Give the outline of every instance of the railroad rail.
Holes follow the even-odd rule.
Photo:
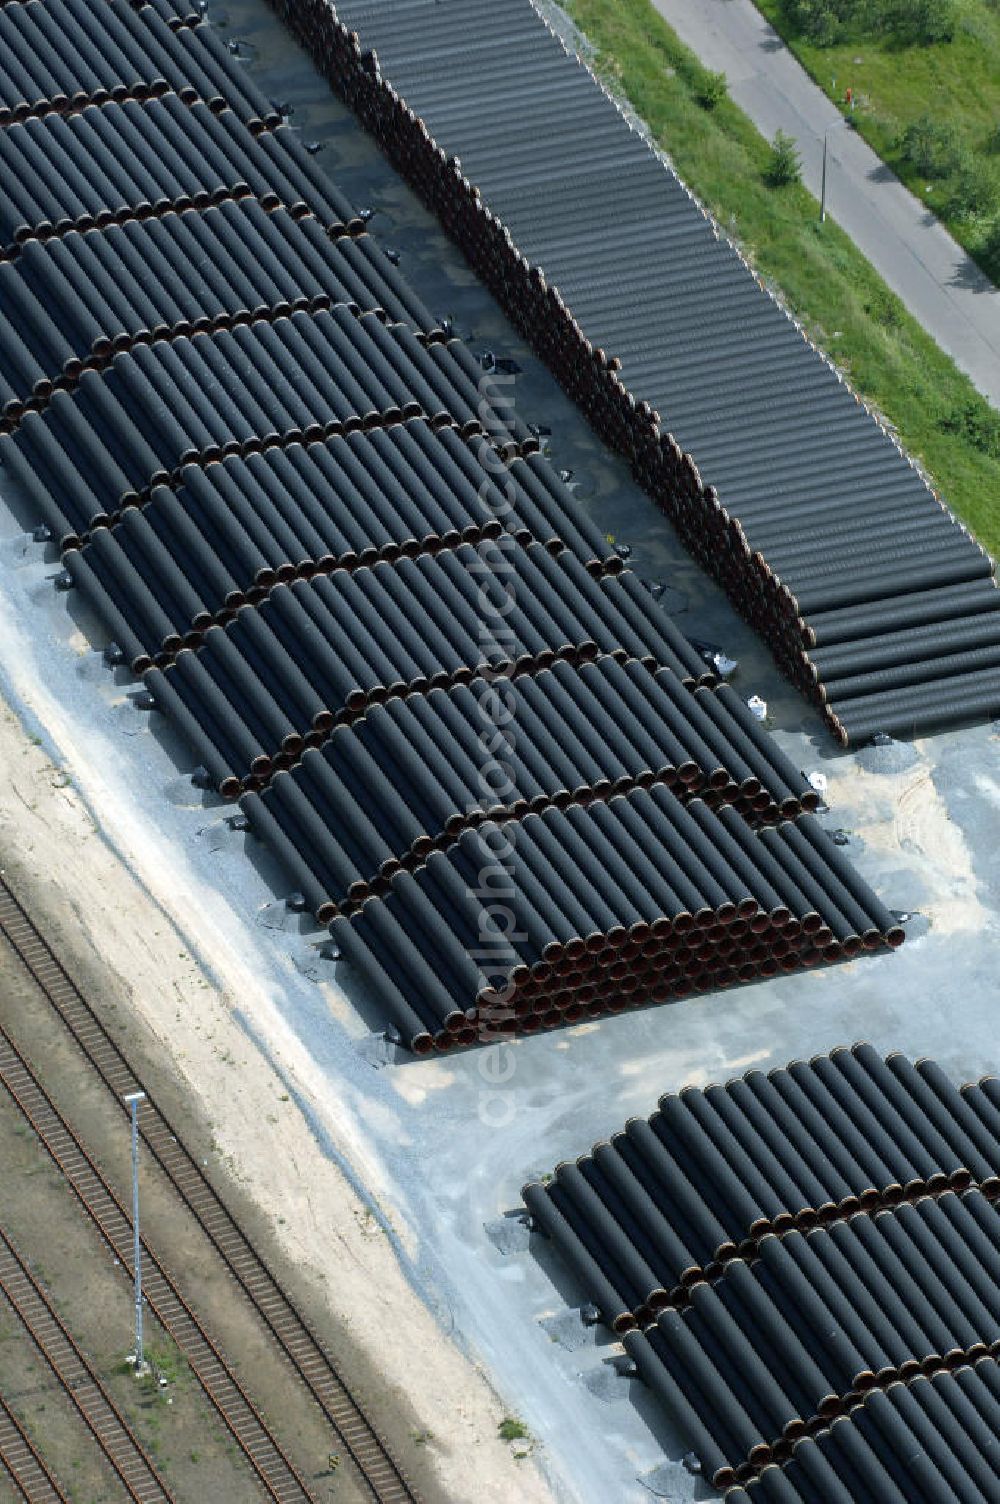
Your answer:
[[[49,946],[4,877],[0,873],[0,929],[125,1115],[123,1095],[141,1088],[148,1091],[139,1122],[144,1143],[249,1299],[250,1303],[337,1434],[376,1504],[420,1504],[419,1495],[405,1478],[388,1445],[371,1421],[287,1294],[280,1286],[194,1158]],[[131,1267],[131,1242],[126,1263]]]
[[[0,1463],[7,1471],[15,1488],[26,1504],[69,1504],[69,1500],[18,1418],[0,1396]]]
[[[174,1500],[149,1457],[53,1307],[46,1294],[4,1231],[0,1228],[0,1289],[123,1483],[129,1498],[137,1504],[174,1504]],[[25,1497],[43,1499],[47,1496],[40,1490]],[[65,1498],[58,1491],[48,1497]]]
[[[243,1451],[269,1496],[279,1504],[317,1504],[303,1479],[278,1442],[225,1359],[147,1243],[142,1240],[143,1286],[148,1305],[179,1348],[212,1404]],[[131,1218],[78,1137],[43,1088],[29,1063],[6,1032],[0,1027],[0,1078],[120,1264],[133,1275]]]

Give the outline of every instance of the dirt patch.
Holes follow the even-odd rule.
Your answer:
[[[830,798],[834,807],[852,807],[861,812],[855,829],[867,846],[885,856],[899,855],[900,863],[919,875],[930,898],[922,907],[935,930],[943,935],[984,928],[988,918],[980,898],[972,858],[960,827],[951,819],[945,802],[934,786],[932,765],[922,755],[916,765],[894,775],[869,774],[856,767],[849,775],[833,778]]]

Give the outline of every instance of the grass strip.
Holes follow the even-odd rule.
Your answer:
[[[857,130],[923,204],[930,208],[994,281],[1000,278],[1000,10],[993,0],[963,0],[951,40],[927,43],[901,36],[898,31],[856,25],[837,41],[821,44],[802,34],[790,20],[782,0],[753,0],[815,82],[850,119]],[[907,149],[905,132],[920,123],[924,150]],[[846,90],[852,89],[855,109],[847,111]]]
[[[830,218],[820,227],[817,201],[799,184],[771,189],[764,180],[772,148],[727,95],[708,107],[698,101],[712,95],[707,72],[647,0],[566,0],[565,10],[595,48],[594,69],[640,115],[681,176],[820,347],[896,433],[905,449],[921,463],[938,493],[995,557],[1000,550],[1000,417],[904,307],[845,233]],[[670,413],[661,414],[668,429]]]

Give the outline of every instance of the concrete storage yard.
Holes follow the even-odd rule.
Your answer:
[[[219,1143],[275,1222],[278,1242],[330,1285],[333,1310],[386,1291],[385,1309],[353,1307],[352,1335],[390,1379],[411,1390],[428,1457],[449,1497],[466,1500],[682,1501],[716,1496],[681,1466],[682,1446],[641,1384],[614,1371],[621,1350],[601,1328],[584,1329],[576,1310],[582,1299],[548,1245],[520,1222],[520,1187],[688,1082],[703,1084],[868,1038],[878,1050],[934,1055],[956,1082],[999,1068],[991,960],[1000,877],[1000,801],[995,728],[987,724],[848,754],[837,751],[818,717],[776,673],[767,654],[514,333],[433,223],[258,0],[211,11],[270,97],[292,107],[292,122],[323,148],[314,159],[356,205],[374,208],[372,232],[399,252],[401,269],[432,313],[449,316],[475,353],[489,349],[521,366],[514,388],[519,418],[549,427],[552,460],[572,475],[581,507],[630,554],[639,575],[667,586],[661,601],[682,629],[739,659],[737,689],[768,701],[770,728],[797,766],[827,776],[828,827],[849,833],[848,854],[890,908],[909,915],[903,949],[831,968],[432,1061],[397,1054],[376,1035],[364,999],[343,992],[318,932],[284,908],[289,883],[259,845],[229,824],[235,809],[192,787],[190,750],[136,703],[136,686],[102,662],[103,635],[78,596],[55,591],[55,551],[29,538],[37,518],[26,499],[9,493],[0,512],[0,688],[21,726],[7,725],[0,857],[20,879],[68,896],[95,948],[134,981],[133,1002],[212,1121]],[[139,914],[121,865],[139,880],[171,941],[149,934],[150,957],[183,959],[176,994],[155,984],[142,940],[128,934]],[[344,1174],[363,1207],[349,1236],[336,1226],[341,1205],[324,1202],[331,1164]],[[521,1417],[531,1436],[530,1459],[511,1461],[491,1430],[499,1413]],[[490,1412],[461,1369],[436,1353],[452,1341],[482,1370],[503,1404]],[[390,1252],[440,1332],[435,1343],[387,1272]],[[317,1203],[297,1192],[289,1205],[281,1163],[286,1152]],[[265,1124],[298,1107],[308,1130],[285,1135]],[[56,771],[40,778],[38,739]],[[88,891],[100,881],[107,908]],[[63,840],[65,873],[54,871]]]

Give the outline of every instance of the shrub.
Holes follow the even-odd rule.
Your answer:
[[[947,177],[960,164],[960,150],[956,131],[952,125],[939,123],[925,112],[901,132],[895,144],[903,160],[921,175],[932,179]]]
[[[963,16],[961,0],[781,0],[782,12],[787,23],[802,36],[819,45],[830,45],[852,34],[891,33],[901,42],[921,45],[948,42],[953,38]]]
[[[705,69],[697,81],[694,92],[697,101],[705,110],[713,110],[725,97],[727,90],[727,80],[724,72],[713,72]]]
[[[767,183],[773,187],[782,187],[798,182],[800,178],[801,168],[801,160],[794,139],[779,128],[773,140],[770,156],[764,176]]]
[[[956,0],[884,0],[882,11],[882,25],[904,41],[923,44],[944,43],[953,40],[961,15],[961,9]]]
[[[994,280],[1000,283],[1000,215],[986,226],[978,248],[978,256],[986,271]]]
[[[938,418],[938,426],[944,431],[959,434],[981,452],[993,458],[1000,458],[1000,415],[981,397],[973,395]]]
[[[525,1424],[519,1419],[512,1417],[505,1417],[498,1425],[498,1433],[502,1440],[510,1442],[529,1439],[530,1434]]]
[[[992,214],[1000,205],[1000,190],[995,172],[985,160],[965,150],[959,155],[954,168],[954,176],[950,184],[946,206],[946,213],[957,218],[967,218]]]
[[[782,10],[787,21],[799,34],[820,45],[830,45],[838,40],[855,19],[858,7],[857,0],[782,0]]]
[[[894,329],[901,326],[903,318],[903,307],[899,299],[886,289],[876,288],[865,305],[866,311],[874,322],[887,329]]]

